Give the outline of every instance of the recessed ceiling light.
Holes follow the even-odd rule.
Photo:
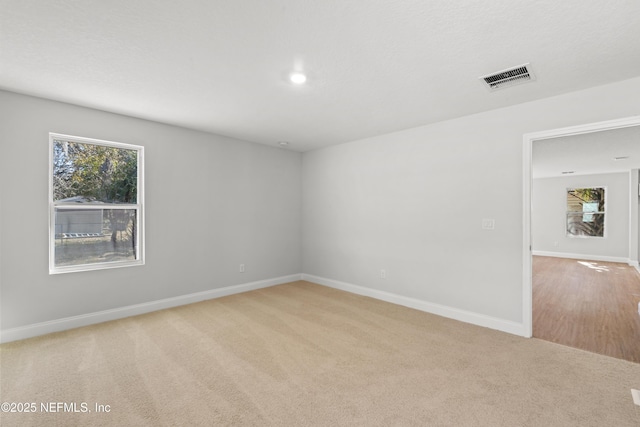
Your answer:
[[[564,171],[560,173],[564,174],[573,174],[576,172],[574,171]]]
[[[294,72],[289,75],[289,78],[292,83],[297,84],[304,84],[307,80],[307,76],[304,74],[300,72]]]
[[[285,141],[282,141],[278,142],[279,145],[283,147],[285,147],[289,145],[289,142]]]

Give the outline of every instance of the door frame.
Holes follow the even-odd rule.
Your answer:
[[[524,336],[529,338],[533,336],[532,289],[532,246],[531,229],[532,189],[532,148],[535,141],[583,134],[617,129],[636,126],[640,126],[640,115],[625,118],[549,130],[524,134],[523,139],[523,263],[523,330]]]

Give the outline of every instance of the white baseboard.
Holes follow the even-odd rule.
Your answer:
[[[630,263],[629,258],[621,257],[604,256],[583,254],[569,253],[542,251],[533,250],[532,253],[535,256],[542,256],[562,258],[578,259],[582,260],[593,261],[613,262],[620,263]]]
[[[46,334],[109,321],[179,306],[259,289],[295,281],[301,280],[301,273],[287,276],[230,286],[159,300],[112,309],[28,325],[0,331],[0,343],[9,342],[33,337]]]
[[[302,279],[311,282],[356,294],[366,296],[426,312],[468,323],[517,335],[526,337],[524,326],[523,324],[446,306],[378,290],[307,274],[302,274]]]

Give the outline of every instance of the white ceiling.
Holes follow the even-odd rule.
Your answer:
[[[483,0],[117,0],[0,0],[0,88],[272,145],[288,140],[292,150],[304,151],[631,78],[640,75],[640,0]],[[478,76],[529,62],[537,78],[535,82],[491,93],[479,83]],[[286,81],[287,74],[295,69],[308,73],[309,80],[306,86],[294,86]]]
[[[574,172],[566,175],[586,175],[606,173],[628,172],[632,169],[640,169],[640,126],[634,126],[625,128],[603,131],[565,137],[534,141],[532,148],[532,172],[533,178],[541,178],[567,176],[561,172]],[[615,157],[627,157],[629,158],[616,160]]]

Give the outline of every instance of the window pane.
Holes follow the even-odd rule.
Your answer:
[[[604,237],[604,213],[594,213],[584,214],[577,212],[567,213],[567,235],[574,236]]]
[[[571,189],[567,190],[567,212],[604,212],[605,196],[604,198],[605,188],[579,188],[577,189]]]
[[[122,203],[133,204],[137,203],[137,150],[119,148],[115,147],[66,141],[54,139],[53,144],[53,200],[57,202],[78,203],[98,202],[109,203]]]
[[[579,188],[567,190],[567,236],[573,236],[604,237],[605,211],[605,188],[598,187],[592,188]]]
[[[85,209],[55,208],[55,267],[122,261],[135,261],[137,252],[136,230],[137,224],[137,209]]]

